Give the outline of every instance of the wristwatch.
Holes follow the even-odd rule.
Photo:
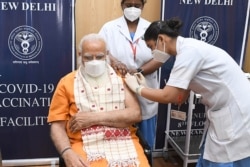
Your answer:
[[[143,69],[139,68],[136,69],[138,73],[142,73],[143,75]]]

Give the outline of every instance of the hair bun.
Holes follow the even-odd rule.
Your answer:
[[[170,28],[173,29],[179,29],[182,25],[182,24],[181,20],[175,17],[173,19],[172,17],[169,21],[168,19],[168,23],[167,23]]]

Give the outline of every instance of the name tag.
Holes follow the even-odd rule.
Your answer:
[[[181,111],[177,110],[171,110],[171,115],[170,113],[171,117],[172,118],[184,121],[186,120],[186,112]]]

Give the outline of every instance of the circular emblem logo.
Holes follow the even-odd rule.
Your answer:
[[[41,36],[37,30],[32,27],[24,25],[25,26],[20,26],[16,28],[10,33],[8,41],[8,45],[11,52],[16,58],[23,60],[30,60],[36,57],[40,52],[42,48],[42,40]]]
[[[189,36],[196,39],[212,44],[213,44],[217,41],[219,33],[219,27],[216,21],[212,18],[207,16],[203,16],[196,19],[193,23],[190,29],[190,31]]]

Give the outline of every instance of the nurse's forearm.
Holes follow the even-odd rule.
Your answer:
[[[142,69],[143,73],[143,75],[151,74],[152,73],[159,69],[162,65],[163,63],[156,61],[152,59],[140,67]]]
[[[181,104],[185,102],[189,95],[189,90],[186,90],[169,86],[166,86],[162,89],[156,89],[148,88],[144,87],[140,89],[140,92],[138,92],[141,96],[153,101],[165,104],[172,103],[177,104]]]

